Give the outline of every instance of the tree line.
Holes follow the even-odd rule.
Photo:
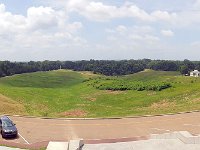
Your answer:
[[[0,77],[8,76],[16,74],[26,73],[40,71],[44,71],[57,70],[61,68],[64,69],[71,69],[75,71],[91,71],[95,73],[102,74],[109,76],[117,76],[122,75],[131,74],[142,71],[145,69],[150,69],[164,71],[179,71],[183,74],[189,74],[190,71],[195,69],[200,70],[200,61],[192,61],[185,59],[187,60],[182,61],[162,60],[141,59],[139,60],[118,60],[120,61],[114,60],[92,60],[70,61],[47,61],[49,60],[41,61],[19,62],[4,61],[0,61]]]

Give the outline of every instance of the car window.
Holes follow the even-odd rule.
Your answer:
[[[15,125],[11,122],[11,121],[3,120],[2,125],[4,127],[11,127]]]

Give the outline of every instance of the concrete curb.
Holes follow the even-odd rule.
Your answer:
[[[50,141],[48,145],[46,150],[68,150],[68,142],[54,142]]]
[[[80,140],[70,140],[68,144],[68,150],[81,150],[82,146],[83,148],[84,142],[83,144],[83,139],[78,139]]]
[[[81,140],[79,144],[81,149],[81,146],[83,146],[83,144],[93,144],[110,143],[126,142],[137,141],[143,140],[147,140],[151,137],[149,136],[140,136],[136,137],[124,138],[108,139],[83,139],[85,140],[79,139]],[[54,143],[51,141],[44,141],[28,144],[14,142],[8,141],[0,141],[0,146],[14,147],[18,148],[27,149],[31,149],[38,150],[42,148],[47,148],[50,142]],[[67,143],[64,141],[60,141],[58,140],[54,142],[58,143],[56,144],[63,143]],[[67,149],[71,140],[72,141],[71,139],[67,145]],[[49,146],[49,148],[53,148],[55,146]]]
[[[183,143],[188,144],[200,144],[200,136],[195,136],[191,135],[188,131],[180,131],[178,132],[167,133],[161,134],[153,134],[151,135],[151,139],[178,139],[182,141]]]
[[[112,143],[125,142],[138,141],[142,140],[146,140],[150,139],[150,136],[137,136],[135,137],[127,137],[121,138],[107,139],[86,139],[82,140],[84,141],[84,144],[97,144],[108,143]]]
[[[28,144],[20,143],[8,141],[0,141],[0,145],[2,146],[13,147],[25,149],[31,149],[38,150],[42,148],[46,148],[48,145],[49,141],[44,141]]]
[[[5,116],[16,117],[31,118],[46,119],[51,119],[66,120],[100,120],[115,119],[119,119],[134,118],[141,118],[150,117],[165,116],[176,115],[180,114],[184,114],[191,113],[200,112],[200,110],[195,110],[191,111],[187,111],[183,112],[171,113],[162,114],[148,115],[142,115],[134,116],[118,117],[110,117],[94,118],[64,118],[48,117],[41,117],[33,116],[19,115],[4,114],[0,115],[0,116],[4,116],[5,115]]]

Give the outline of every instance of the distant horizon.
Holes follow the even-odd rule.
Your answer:
[[[124,60],[145,58],[165,60],[183,60],[186,58],[193,61],[199,60],[200,52],[200,0],[178,0],[174,1],[158,0],[129,0],[125,1],[121,0],[116,1],[112,0],[108,1],[104,0],[61,0],[57,1],[51,0],[22,0],[19,2],[11,0],[0,0],[0,60],[20,61],[39,60],[88,60],[92,58],[96,60]]]
[[[23,61],[8,60],[0,60],[0,61],[4,61],[17,62],[28,62],[32,61],[36,62],[45,61],[62,61],[60,62],[65,61],[88,61],[92,60],[99,61],[116,61],[131,60],[144,60],[145,59],[154,60],[158,61],[156,60],[160,60],[163,61],[161,60],[168,61],[182,61],[186,60],[193,61],[200,61],[200,59],[198,60],[193,60],[187,59],[187,58],[182,60],[178,60],[164,59],[157,59],[143,58],[139,59],[141,58],[137,59],[87,59],[73,60],[29,60],[25,61],[21,60]]]

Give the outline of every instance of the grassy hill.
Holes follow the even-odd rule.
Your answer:
[[[1,102],[0,114],[6,113],[31,115],[38,116],[61,117],[100,117],[123,116],[149,114],[156,114],[200,109],[200,78],[188,77],[182,76],[177,72],[170,72],[146,70],[142,72],[131,75],[129,75],[118,77],[107,77],[93,74],[89,72],[77,72],[66,70],[57,70],[59,71],[40,72],[23,74],[0,78],[0,104]],[[172,87],[159,91],[146,90],[142,91],[132,90],[121,91],[99,90],[89,84],[91,80],[104,80],[108,78],[114,80],[122,80],[127,83],[136,81],[147,82],[153,81],[166,82],[170,83]]]

